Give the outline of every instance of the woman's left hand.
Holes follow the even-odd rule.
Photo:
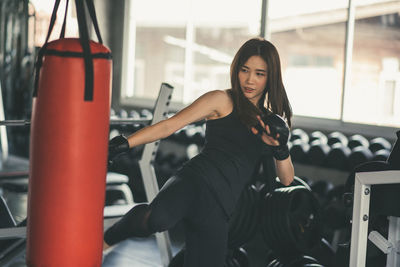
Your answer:
[[[274,146],[278,146],[280,145],[278,140],[277,139],[279,138],[279,134],[278,133],[275,137],[271,136],[271,133],[268,125],[264,124],[264,122],[262,121],[260,116],[257,116],[259,123],[263,129],[265,129],[268,134],[267,134],[264,132],[261,133],[261,138],[263,142],[269,145]],[[254,127],[251,128],[253,134],[258,134],[258,130]]]

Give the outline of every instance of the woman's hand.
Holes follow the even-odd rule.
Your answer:
[[[280,145],[278,140],[277,140],[279,137],[279,132],[274,138],[271,134],[271,132],[268,125],[265,124],[262,120],[260,116],[257,116],[258,121],[262,128],[263,130],[264,128],[266,132],[263,131],[261,134],[259,132],[255,127],[252,127],[251,129],[253,133],[254,134],[258,135],[259,133],[263,142],[271,146],[278,146]]]

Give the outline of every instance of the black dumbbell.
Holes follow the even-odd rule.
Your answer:
[[[317,139],[321,141],[321,143],[327,144],[328,143],[328,139],[326,135],[320,131],[315,131],[311,133],[309,137],[309,141],[310,143],[315,140],[317,140]]]
[[[348,165],[348,159],[351,153],[351,151],[349,147],[345,146],[340,142],[339,142],[332,145],[330,150],[326,158],[326,166],[330,168],[333,168],[339,170],[347,170],[348,168],[347,163]]]
[[[291,134],[290,141],[293,141],[298,139],[302,141],[304,143],[309,143],[309,137],[307,133],[302,129],[298,128],[291,130]]]
[[[370,141],[369,148],[370,149],[372,153],[374,153],[379,150],[384,149],[389,150],[391,149],[391,145],[389,141],[382,137],[376,137]]]
[[[337,131],[334,131],[328,135],[328,145],[331,146],[336,143],[339,142],[340,142],[345,146],[349,145],[348,144],[348,140],[346,136],[342,133]]]
[[[327,155],[328,155],[331,149],[327,144],[323,144],[320,140],[315,140],[310,144],[310,148],[308,152],[308,158],[310,163],[317,166],[324,166],[326,162]]]
[[[363,136],[359,134],[355,134],[355,135],[350,136],[348,140],[348,146],[351,150],[352,149],[356,147],[361,146],[368,148],[369,148],[369,141]]]
[[[290,151],[291,159],[295,162],[306,164],[309,163],[308,154],[310,147],[311,146],[307,143],[305,143],[300,139],[295,139],[291,144]]]

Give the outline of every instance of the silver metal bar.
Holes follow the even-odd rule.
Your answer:
[[[389,220],[388,242],[393,245],[393,247],[389,254],[387,256],[387,260],[386,267],[389,267],[394,266],[399,267],[400,265],[400,218],[398,217],[389,216],[388,220]]]
[[[131,119],[127,118],[129,119],[110,119],[110,125],[119,125],[138,124],[146,124],[146,125],[150,123],[150,120],[148,119]],[[0,120],[0,126],[26,126],[31,124],[30,120]]]
[[[400,183],[400,171],[379,171],[377,172],[366,172],[356,173],[355,176],[354,201],[353,208],[352,231],[351,236],[350,261],[349,267],[365,267],[366,261],[367,236],[368,232],[369,208],[371,189],[371,185],[378,184],[389,184]],[[396,253],[394,250],[390,253]]]
[[[0,240],[4,239],[19,238],[26,238],[26,227],[13,227],[11,228],[0,228]]]
[[[7,129],[4,127],[0,127],[0,132],[1,152],[1,156],[2,162],[6,162],[8,159],[9,153],[8,148],[8,144]],[[2,92],[1,79],[0,82],[0,120],[5,120],[5,115],[3,101]]]
[[[343,121],[344,106],[345,94],[349,87],[351,80],[352,55],[353,53],[354,30],[355,18],[355,0],[349,0],[348,11],[347,21],[346,28],[344,59],[343,80],[342,93],[341,102],[340,121]]]
[[[366,260],[367,236],[368,232],[369,212],[370,194],[370,190],[371,186],[363,184],[358,178],[356,173],[355,181],[354,196],[353,216],[352,223],[351,246],[351,250],[352,252],[350,258],[350,266],[355,266],[360,267],[365,266]]]
[[[141,160],[139,160],[139,166],[142,174],[144,186],[147,198],[149,202],[152,201],[159,191],[158,183],[153,164],[159,144],[159,140],[145,145],[144,148]],[[153,113],[153,119],[151,123],[152,125],[166,118],[167,112],[167,108],[169,105],[172,93],[173,87],[167,84],[163,83],[161,86],[159,95],[157,100],[155,106]],[[168,232],[166,231],[161,233],[156,233],[156,238],[160,253],[162,265],[167,267],[172,257],[171,243]]]
[[[269,0],[262,0],[261,16],[261,20],[260,37],[262,37],[267,40],[271,40],[271,28],[269,16]]]

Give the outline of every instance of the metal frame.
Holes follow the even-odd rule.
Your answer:
[[[355,0],[349,0],[347,22],[346,27],[344,59],[343,80],[341,103],[340,118],[339,120],[343,122],[344,112],[344,108],[345,94],[350,85],[352,60],[353,48],[354,36],[355,14]]]
[[[366,263],[367,237],[368,232],[369,210],[371,189],[371,185],[378,184],[389,184],[400,183],[400,171],[394,171],[364,172],[354,174],[355,175],[354,200],[353,209],[350,257],[349,267],[365,267]],[[388,257],[387,266],[394,267],[400,266],[400,255],[398,251],[399,247],[399,233],[400,229],[398,229],[399,222],[391,220],[391,223],[389,241],[393,242],[392,246],[398,249],[391,249]],[[376,234],[372,234],[370,238],[376,245],[377,238]],[[398,239],[395,240],[391,239],[394,237]]]
[[[155,159],[157,148],[158,150],[159,140],[145,145],[142,156],[141,160],[139,160],[139,165],[143,179],[144,186],[147,198],[149,202],[153,200],[156,195],[159,191],[158,183],[153,164]],[[155,106],[153,113],[153,119],[151,124],[154,124],[164,119],[167,115],[167,108],[169,105],[171,99],[173,87],[165,83],[164,82],[161,86],[159,95],[157,100]],[[168,266],[172,256],[171,244],[168,232],[167,231],[160,233],[156,233],[156,238],[158,246],[160,251],[161,257],[161,261],[164,266]]]

